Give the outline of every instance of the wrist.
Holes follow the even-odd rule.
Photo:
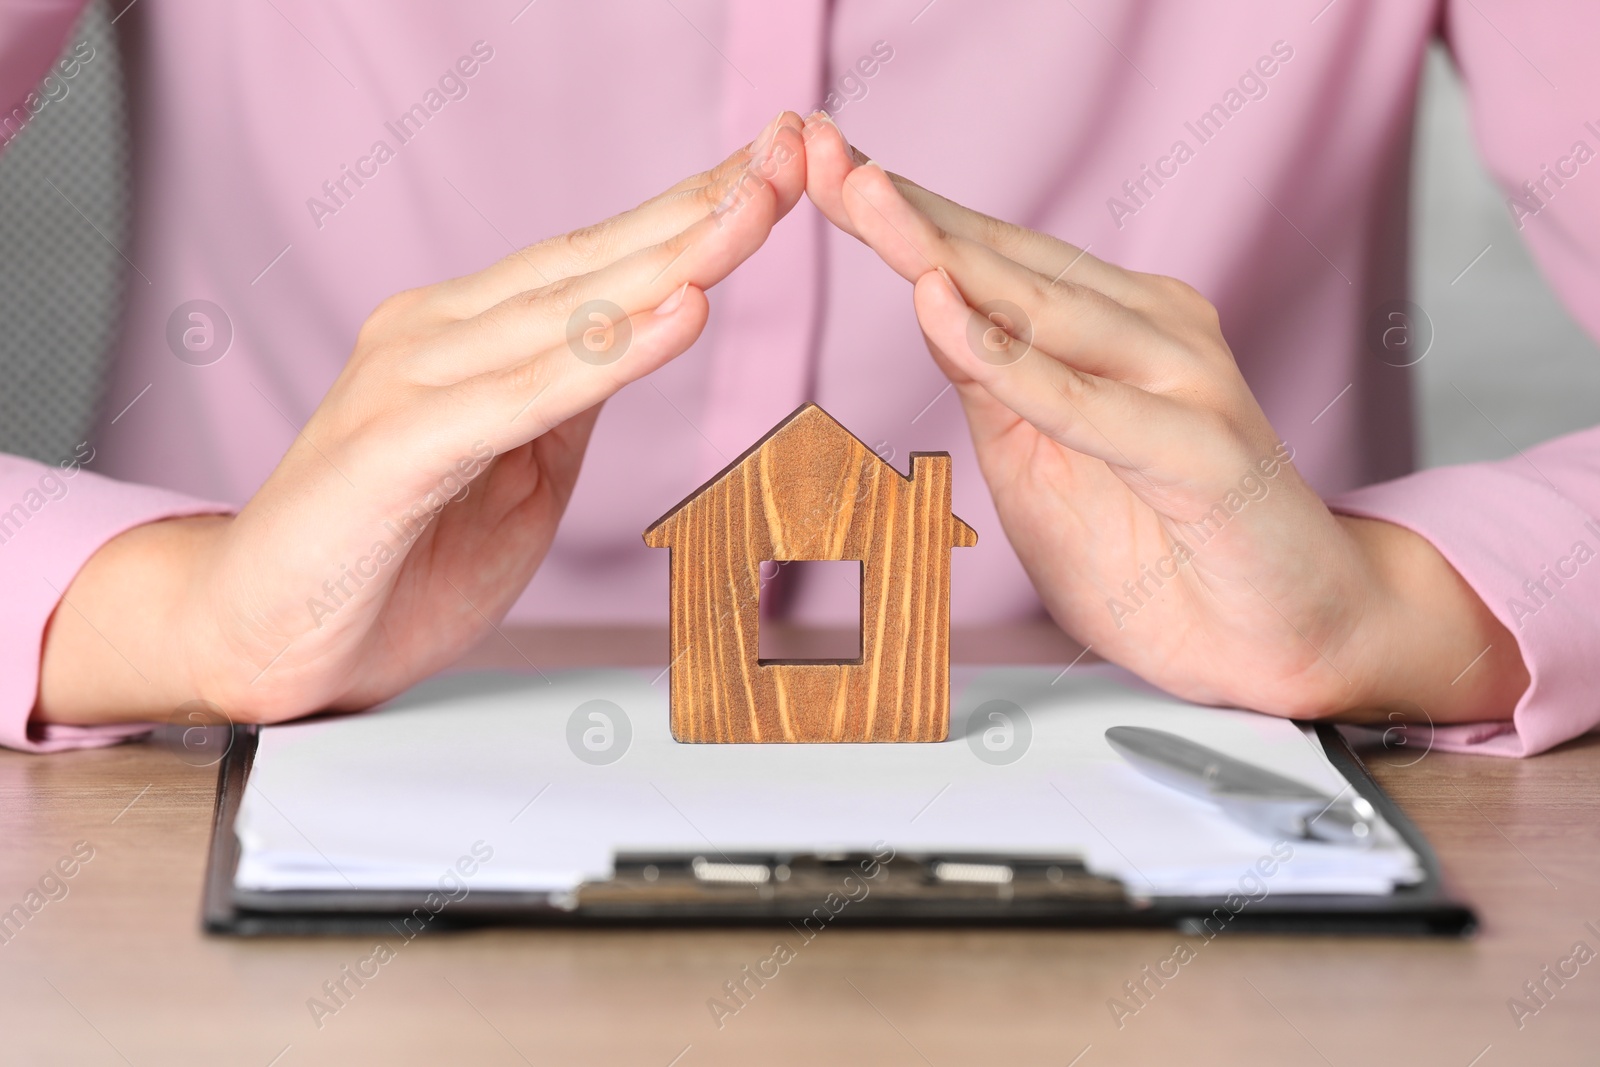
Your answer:
[[[108,541],[87,560],[66,589],[44,633],[34,718],[42,721],[83,725],[165,721],[179,705],[202,695],[195,674],[203,659],[203,600],[196,592],[204,586],[203,574],[231,520],[217,515],[164,520],[135,527]]]
[[[1355,544],[1364,565],[1369,596],[1363,598],[1364,612],[1345,647],[1348,660],[1339,664],[1353,684],[1332,710],[1341,718],[1381,720],[1394,711],[1438,724],[1509,719],[1530,679],[1517,642],[1467,582],[1429,541],[1404,527],[1387,522],[1340,515],[1335,517]]]

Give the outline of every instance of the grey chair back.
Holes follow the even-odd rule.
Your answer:
[[[107,362],[116,339],[129,267],[118,250],[128,248],[130,196],[125,86],[112,13],[106,0],[94,0],[74,27],[58,63],[37,90],[36,112],[24,126],[15,114],[0,115],[0,262],[0,451],[53,462],[68,458],[90,432],[102,395]]]

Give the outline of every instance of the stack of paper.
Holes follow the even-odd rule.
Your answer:
[[[1382,894],[1420,879],[1417,856],[1385,825],[1369,849],[1270,840],[1234,824],[1212,806],[1143,778],[1107,746],[1104,730],[1124,723],[1168,730],[1349,799],[1348,784],[1299,725],[1263,715],[1190,705],[1159,693],[1110,668],[1052,669],[956,670],[952,740],[938,744],[816,745],[681,745],[669,736],[665,677],[624,669],[526,675],[466,674],[433,679],[372,713],[264,728],[236,828],[243,848],[235,884],[244,890],[434,888],[448,870],[477,889],[561,892],[609,875],[615,851],[671,851],[712,856],[742,852],[872,850],[1080,856],[1091,871],[1117,878],[1138,896],[1215,895],[1262,883],[1270,893]]]

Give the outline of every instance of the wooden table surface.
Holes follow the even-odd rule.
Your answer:
[[[1591,736],[1527,762],[1401,749],[1369,755],[1375,774],[1433,842],[1455,890],[1479,911],[1483,929],[1471,940],[1280,937],[1225,932],[1208,944],[1170,932],[826,929],[807,945],[784,929],[559,932],[498,930],[394,939],[394,956],[333,1014],[315,1020],[307,1001],[374,950],[374,938],[236,940],[202,936],[198,919],[216,770],[189,766],[170,749],[149,743],[42,757],[0,751],[0,910],[22,902],[45,881],[47,903],[0,945],[0,1063],[11,1064],[480,1064],[613,1063],[660,1067],[721,1063],[1006,1064],[1405,1064],[1485,1067],[1600,1063],[1600,957],[1581,966],[1572,955],[1578,941],[1600,954],[1600,737]],[[479,664],[665,663],[663,631],[516,631],[494,637],[469,659]],[[953,640],[957,661],[1065,662],[1075,653],[1058,634],[1026,628]],[[770,956],[776,940],[792,942],[796,957],[719,1027],[706,1003],[744,968]],[[1145,968],[1168,958],[1183,940],[1196,955],[1119,1025],[1107,1003]],[[46,878],[76,846],[93,857],[59,884]],[[1542,980],[1548,992],[1540,1006],[1523,987]],[[1514,997],[1531,1009],[1518,1020],[1507,1003]]]

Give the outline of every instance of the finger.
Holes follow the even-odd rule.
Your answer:
[[[900,194],[944,232],[980,244],[1055,283],[1070,281],[1093,288],[1113,299],[1126,304],[1137,303],[1142,290],[1138,275],[1106,262],[1067,242],[984,214],[947,199],[895,174],[888,174]]]
[[[805,168],[804,163],[804,121],[794,111],[783,111],[752,141],[717,169],[735,160],[754,161],[754,168],[762,178],[774,184],[779,193],[780,217],[792,208],[804,191]],[[707,184],[701,176],[692,176],[666,192],[677,192]],[[771,152],[764,151],[770,143],[773,147]]]
[[[748,145],[741,147],[711,170],[689,177],[635,208],[604,221],[518,249],[485,270],[440,284],[436,289],[446,314],[459,319],[474,315],[520,292],[541,288],[568,276],[593,272],[637,250],[660,243],[710,213],[745,180],[747,168],[772,185],[777,195],[778,218],[787,213],[803,192],[805,181],[804,148],[800,133],[802,122],[794,112],[783,112]]]
[[[1169,377],[1181,349],[1142,317],[1094,288],[1070,282],[1055,283],[977,242],[947,234],[901,196],[884,172],[872,165],[854,171],[845,187],[845,205],[864,241],[898,272],[914,281],[935,267],[945,270],[971,307],[994,321],[975,333],[969,346],[978,352],[987,340],[1005,344],[1005,331],[1082,370],[1147,386]],[[1007,361],[1006,353],[989,353],[986,358]]]
[[[702,291],[713,286],[761,246],[777,217],[776,189],[750,172],[736,188],[739,198],[725,199],[721,212],[703,218],[659,244],[632,253],[592,273],[569,278],[537,290],[518,293],[472,318],[450,325],[417,359],[426,361],[411,369],[415,379],[430,384],[444,384],[521,362],[542,351],[567,345],[595,326],[604,326],[592,316],[612,321],[656,307],[687,282]]]
[[[1097,289],[1118,300],[1136,299],[1139,291],[1138,276],[1099,259],[1073,245],[1050,236],[988,216],[940,196],[899,175],[885,172],[902,196],[948,234],[979,242],[1055,282],[1067,278]],[[825,113],[819,112],[805,120],[807,194],[829,220],[852,236],[861,237],[844,206],[845,184],[855,170],[871,161],[847,141]]]
[[[992,328],[992,324],[970,308],[962,297],[938,271],[930,271],[916,283],[913,296],[920,324],[948,374],[975,383],[1047,437],[1072,450],[1101,460],[1114,468],[1159,481],[1180,476],[1171,463],[1174,456],[1193,458],[1192,441],[1208,439],[1195,411],[1164,396],[1072,367],[1035,349],[1021,353],[1013,362],[993,362],[974,353],[969,342],[973,332]]]
[[[839,129],[825,112],[818,111],[806,118],[803,131],[806,150],[806,194],[818,209],[834,226],[855,237],[860,238],[843,204],[843,186],[850,172],[866,160],[850,146]]]
[[[439,400],[452,414],[451,423],[478,425],[498,454],[544,434],[607,399],[624,386],[653,371],[689,348],[698,338],[709,316],[709,303],[703,291],[690,283],[679,288],[659,307],[630,315],[625,321],[627,340],[598,359],[581,356],[564,343],[516,364],[479,375],[442,391]]]
[[[771,151],[752,150],[753,168],[761,178],[773,186],[777,195],[778,217],[784,217],[804,194],[806,175],[803,123],[799,115],[792,111],[785,111],[777,118],[778,128],[774,131]]]

